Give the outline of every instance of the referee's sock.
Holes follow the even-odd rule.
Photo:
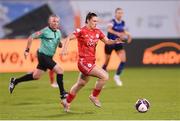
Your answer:
[[[107,66],[105,63],[102,67],[105,71],[107,67]]]
[[[63,74],[57,74],[57,83],[59,88],[60,94],[62,97],[60,98],[65,98],[66,92],[64,88],[63,78]]]
[[[19,78],[16,78],[15,81],[15,85],[21,82],[24,82],[34,80],[33,75],[33,73],[29,73]]]

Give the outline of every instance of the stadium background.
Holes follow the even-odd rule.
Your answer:
[[[80,0],[7,0],[5,1],[0,0],[0,82],[0,119],[179,119],[180,115],[179,95],[180,91],[179,83],[180,79],[180,1],[163,0],[151,1],[134,0],[122,1],[114,0],[110,1],[102,0],[93,1],[87,0],[86,1]],[[93,11],[97,13],[101,20],[98,26],[100,28],[106,33],[107,22],[112,18],[116,7],[122,7],[125,13],[123,18],[127,24],[126,29],[132,34],[133,42],[125,47],[128,59],[125,71],[122,77],[126,80],[125,85],[121,88],[116,87],[112,80],[110,81],[105,90],[109,95],[115,91],[120,92],[116,94],[132,92],[136,91],[135,94],[129,95],[124,94],[119,96],[113,103],[121,102],[119,105],[123,104],[126,113],[130,112],[126,107],[129,101],[131,106],[139,96],[149,97],[155,106],[160,106],[160,109],[158,109],[153,112],[153,108],[145,115],[132,114],[128,115],[121,115],[118,113],[121,108],[116,108],[115,104],[111,112],[107,106],[104,110],[99,112],[94,109],[88,111],[83,109],[85,116],[81,117],[82,112],[76,112],[79,116],[70,115],[61,117],[57,115],[53,116],[45,117],[45,113],[38,113],[43,117],[32,117],[39,111],[31,111],[32,115],[28,115],[20,116],[19,113],[11,113],[11,105],[15,109],[20,112],[18,105],[21,103],[24,109],[27,105],[22,102],[28,103],[28,99],[33,100],[31,99],[36,97],[17,98],[21,95],[17,93],[14,97],[10,97],[7,91],[8,81],[11,76],[17,76],[25,72],[30,72],[37,65],[36,52],[39,44],[39,40],[34,40],[32,46],[30,55],[27,60],[24,59],[23,52],[27,41],[27,37],[32,33],[46,26],[46,22],[49,15],[56,14],[60,16],[61,20],[61,29],[63,33],[63,37],[74,31],[75,28],[83,26],[86,13]],[[60,50],[58,48],[55,58],[60,65],[65,69],[65,78],[71,82],[67,81],[66,86],[69,89],[75,81],[71,81],[76,79],[78,73],[76,64],[77,58],[77,53],[76,40],[70,43],[68,56],[63,57],[59,56]],[[48,76],[46,75],[36,84],[30,84],[26,87],[30,90],[34,90],[39,91],[44,89],[35,89],[42,85],[48,89],[43,91],[51,92],[51,88],[48,88],[48,82],[42,80],[48,80]],[[113,53],[108,69],[112,71],[109,71],[112,78],[114,71],[119,63],[117,55]],[[103,43],[100,42],[97,48],[97,64],[101,66],[104,60]],[[37,101],[41,93],[37,93],[36,98],[28,105],[31,109]],[[79,96],[81,102],[83,98],[90,89],[85,88],[85,95],[84,93]],[[21,93],[25,91],[23,87],[21,87],[19,93]],[[77,100],[77,104],[75,110],[82,110],[77,108],[79,104]],[[158,112],[164,108],[168,109],[160,113]],[[108,114],[104,118],[98,115],[106,115],[105,111]],[[57,98],[52,96],[50,102]],[[169,116],[165,114],[172,114],[175,116]],[[94,114],[90,115],[94,111],[97,115]],[[41,102],[46,102],[43,98]],[[148,86],[147,83],[153,83]],[[48,105],[47,107],[52,107],[52,105]],[[54,109],[50,114],[55,112]],[[22,93],[21,97],[25,97]],[[104,94],[104,98],[108,95]],[[108,115],[112,113],[112,117]],[[139,82],[143,85],[138,85]],[[153,91],[148,90],[153,88]],[[47,104],[45,103],[41,108]],[[156,103],[157,99],[159,104]],[[105,99],[103,100],[110,101]]]

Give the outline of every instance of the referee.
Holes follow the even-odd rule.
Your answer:
[[[29,73],[25,75],[18,78],[14,78],[14,77],[10,79],[9,90],[12,95],[12,93],[15,87],[18,84],[22,82],[25,82],[33,80],[38,80],[44,72],[48,69],[53,70],[57,75],[57,81],[59,88],[60,94],[60,98],[63,99],[66,97],[66,92],[64,88],[63,79],[63,70],[53,59],[53,57],[56,51],[57,46],[61,47],[62,45],[60,41],[61,41],[62,35],[61,37],[61,32],[59,29],[59,24],[60,20],[58,16],[54,15],[51,15],[48,20],[48,26],[41,30],[37,32],[36,32],[29,37],[27,44],[27,46],[24,52],[25,60],[28,55],[30,50],[31,44],[33,39],[36,39],[38,38],[42,41],[41,42],[40,46],[37,52],[38,62],[38,64],[35,70],[31,73]]]

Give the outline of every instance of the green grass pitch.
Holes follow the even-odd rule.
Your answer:
[[[42,119],[47,119],[54,120],[52,119],[63,120],[85,120],[83,119],[92,120],[139,120],[144,119],[149,120],[153,119],[162,120],[173,120],[180,119],[180,68],[126,68],[121,78],[124,85],[121,87],[117,87],[114,82],[112,78],[113,78],[114,71],[109,71],[110,79],[107,83],[100,96],[100,99],[102,103],[102,108],[98,108],[93,105],[88,98],[89,95],[95,83],[96,78],[92,78],[88,84],[80,91],[75,99],[71,105],[71,113],[65,113],[60,105],[59,100],[59,93],[57,88],[50,87],[48,75],[47,73],[43,75],[41,79],[37,81],[21,83],[15,88],[14,92],[11,96],[8,90],[9,78],[13,76],[17,77],[25,73],[0,73],[0,119]],[[139,113],[135,110],[134,105],[138,98],[146,98],[151,104],[150,110],[146,113]],[[65,72],[64,78],[65,82],[65,87],[69,90],[71,86],[75,83],[79,72]]]

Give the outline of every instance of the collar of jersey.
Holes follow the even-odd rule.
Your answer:
[[[49,26],[48,26],[51,31],[56,32],[58,30],[54,30]]]
[[[122,21],[123,20],[118,21],[116,18],[114,19],[117,23],[121,23]]]

